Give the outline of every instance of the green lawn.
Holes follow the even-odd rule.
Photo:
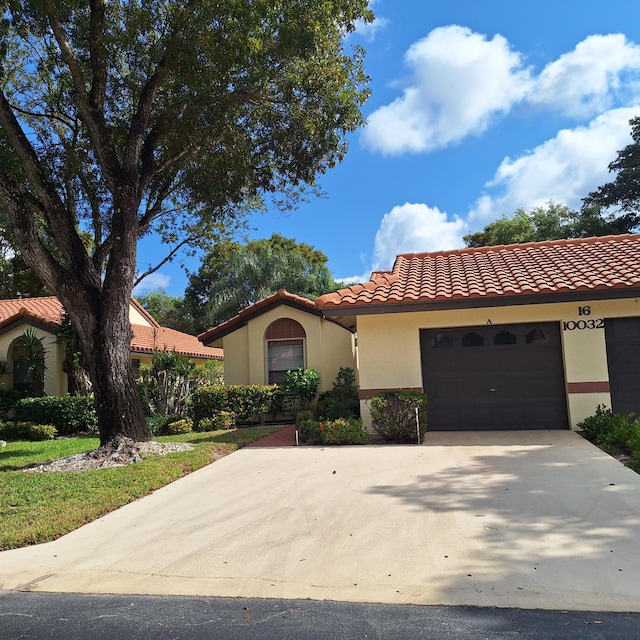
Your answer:
[[[155,438],[161,442],[189,442],[195,445],[195,450],[166,455],[146,457],[143,462],[121,467],[79,472],[23,473],[22,468],[97,448],[99,442],[97,438],[73,438],[41,442],[9,442],[0,451],[0,551],[53,540],[113,510],[147,494],[250,443],[278,430],[283,427],[252,427],[247,428]]]

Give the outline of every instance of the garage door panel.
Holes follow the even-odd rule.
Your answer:
[[[429,429],[439,430],[547,428],[567,428],[566,392],[558,324],[496,325],[445,330],[423,330],[420,337],[424,388],[428,397]],[[443,335],[447,338],[447,348],[441,348]],[[479,343],[483,346],[464,346]]]
[[[615,413],[635,413],[640,416],[640,318],[639,317],[623,318],[605,319],[605,335],[612,409]]]

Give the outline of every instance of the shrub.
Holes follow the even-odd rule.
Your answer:
[[[21,398],[15,405],[15,421],[20,422],[30,422],[38,424],[52,424],[61,435],[69,435],[80,432],[93,432],[97,430],[97,418],[92,397],[66,396],[47,396],[32,398]]]
[[[193,383],[191,379],[195,366],[186,355],[179,354],[174,351],[163,350],[154,352],[151,366],[141,366],[138,386],[141,397],[149,414],[174,414],[185,415],[187,411],[187,404],[192,393]]]
[[[212,359],[207,361],[204,363],[196,364],[192,374],[192,376],[198,386],[203,385],[224,385],[224,361]]]
[[[201,419],[198,424],[197,431],[206,431],[227,430],[233,428],[236,423],[236,416],[234,412],[226,411],[221,411],[211,417]]]
[[[315,411],[316,416],[328,419],[360,417],[360,404],[358,394],[358,388],[355,383],[355,374],[353,369],[341,367],[332,386],[332,389],[323,393],[319,396]]]
[[[0,436],[7,439],[16,440],[20,440],[41,441],[54,439],[58,433],[56,429],[53,425],[36,424],[29,422],[8,422],[6,423],[0,423]]]
[[[322,442],[321,435],[319,428],[319,422],[315,419],[312,411],[308,410],[303,410],[296,413],[296,423],[301,441],[311,444],[318,444]]]
[[[605,405],[597,405],[595,414],[586,418],[576,426],[584,432],[586,439],[597,444],[602,444],[603,440],[607,435],[610,430],[613,417],[612,413]]]
[[[369,434],[366,428],[364,427],[361,419],[355,419],[339,418],[332,421],[323,421],[318,424],[318,429],[322,444],[331,445],[362,445],[368,443]]]
[[[398,390],[388,390],[377,393],[370,401],[370,407],[373,429],[387,441],[398,443],[414,443],[422,440],[427,429],[426,396],[421,393]],[[416,409],[418,410],[419,428],[419,438],[416,426]]]
[[[636,440],[640,440],[640,423],[634,414],[615,414],[603,405],[598,405],[595,414],[578,423],[578,427],[583,430],[586,438],[604,449],[617,452],[630,451],[634,449]]]
[[[180,420],[181,416],[174,414],[170,414],[166,415],[162,414],[155,414],[147,417],[147,423],[150,433],[154,436],[166,433],[169,424]]]
[[[292,406],[295,410],[309,407],[317,395],[320,382],[320,377],[317,371],[310,369],[299,369],[287,371],[283,386],[285,398]]]
[[[264,422],[266,416],[274,413],[282,397],[282,392],[278,385],[211,385],[196,389],[191,400],[191,414],[197,429],[201,420],[212,417],[223,411],[235,413],[237,423],[244,424],[254,421]]]
[[[24,397],[24,394],[18,390],[12,389],[0,388],[0,412],[5,414],[13,409],[17,401]]]
[[[193,422],[190,418],[186,418],[173,422],[169,423],[166,428],[164,435],[178,435],[182,434],[189,433],[193,430]]]

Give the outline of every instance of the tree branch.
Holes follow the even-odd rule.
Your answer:
[[[194,236],[189,236],[181,241],[179,244],[174,247],[164,259],[155,266],[149,269],[136,278],[134,282],[134,288],[145,278],[160,269],[163,265],[172,260],[180,249],[186,245],[191,243],[195,240]]]
[[[55,9],[51,0],[45,0],[48,20],[64,61],[70,71],[75,91],[79,115],[86,127],[97,156],[104,170],[105,177],[112,193],[116,192],[120,168],[118,157],[105,123],[101,105],[93,106],[87,93],[83,71],[67,38],[64,29],[56,18]],[[100,69],[104,61],[98,57],[99,47],[91,44],[93,70]]]
[[[90,7],[90,21],[89,34],[90,60],[93,72],[90,99],[90,102],[93,108],[101,111],[103,107],[106,92],[107,76],[107,67],[105,63],[103,47],[102,47],[105,6],[104,0],[91,0]]]

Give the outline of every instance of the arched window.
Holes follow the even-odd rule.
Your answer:
[[[304,346],[306,334],[302,325],[293,319],[282,318],[273,322],[266,330],[265,337],[267,348],[267,379],[269,384],[282,383],[286,377],[286,373],[290,370],[305,369]]]

